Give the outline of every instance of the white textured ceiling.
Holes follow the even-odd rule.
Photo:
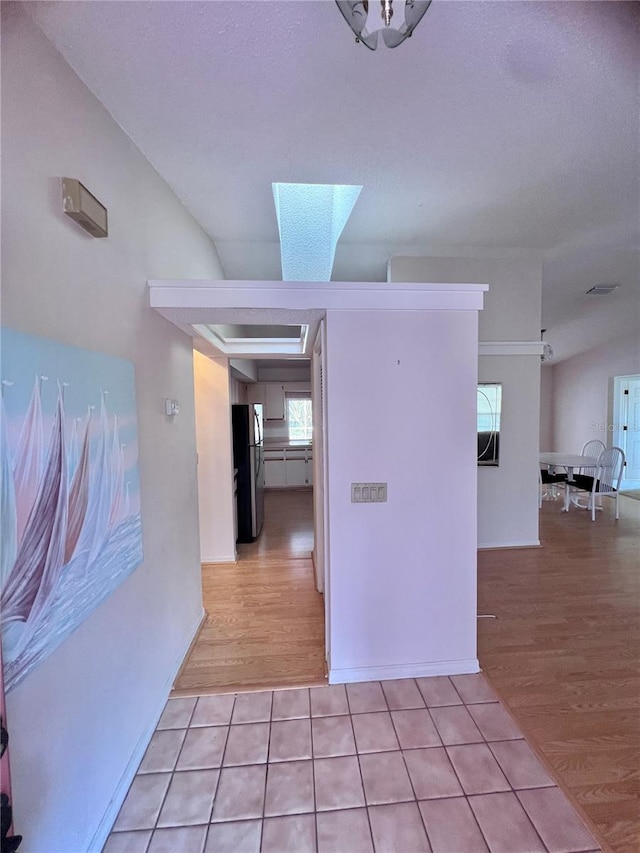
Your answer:
[[[539,250],[544,258],[543,323],[559,357],[565,357],[633,328],[640,318],[638,93],[640,4],[620,2],[433,2],[412,38],[396,49],[370,52],[358,44],[331,0],[171,2],[27,2],[29,13],[215,240],[228,279],[280,279],[278,234],[271,181],[362,184],[363,190],[338,246],[333,278],[340,280],[385,280],[387,257],[460,246]],[[621,285],[607,304],[584,303],[584,291],[603,280]],[[587,340],[575,320],[582,314],[591,320]]]

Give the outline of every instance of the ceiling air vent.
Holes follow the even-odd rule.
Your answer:
[[[589,289],[586,293],[588,295],[605,295],[609,294],[619,287],[615,284],[599,284]]]

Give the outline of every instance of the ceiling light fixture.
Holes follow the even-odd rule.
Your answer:
[[[431,4],[431,0],[395,0],[395,6],[393,0],[336,0],[337,6],[356,36],[356,42],[361,42],[372,51],[378,47],[378,35],[382,31],[382,39],[388,48],[395,48],[411,35]]]

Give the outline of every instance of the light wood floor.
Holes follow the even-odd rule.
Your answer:
[[[621,497],[621,520],[615,521],[612,501],[605,500],[605,509],[592,523],[587,512],[572,509],[568,515],[560,512],[560,502],[544,502],[541,512],[541,548],[479,552],[479,613],[494,613],[498,619],[479,619],[479,654],[481,665],[524,732],[611,848],[619,853],[640,851],[640,670],[640,501]]]
[[[265,496],[265,521],[262,533],[256,542],[238,546],[238,563],[202,565],[204,607],[208,617],[175,683],[173,696],[239,690],[321,684],[325,681],[324,656],[324,618],[323,597],[316,591],[311,556],[313,545],[313,514],[311,489],[268,491]]]

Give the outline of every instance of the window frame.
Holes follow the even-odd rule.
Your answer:
[[[311,393],[310,391],[287,391],[285,394],[285,420],[287,428],[287,436],[290,441],[306,441],[311,442],[313,435],[313,407]],[[291,423],[289,406],[290,402],[299,401],[309,401],[309,416],[310,423],[307,430],[307,435],[301,437],[291,435]]]
[[[477,382],[476,424],[477,448],[477,467],[499,467],[500,461],[500,446],[501,424],[503,408],[503,382]],[[492,411],[492,403],[485,394],[484,396],[489,406],[489,412],[480,411],[480,395],[484,387],[497,389],[496,411]],[[488,430],[480,429],[479,421],[481,417],[490,417],[492,421]]]

